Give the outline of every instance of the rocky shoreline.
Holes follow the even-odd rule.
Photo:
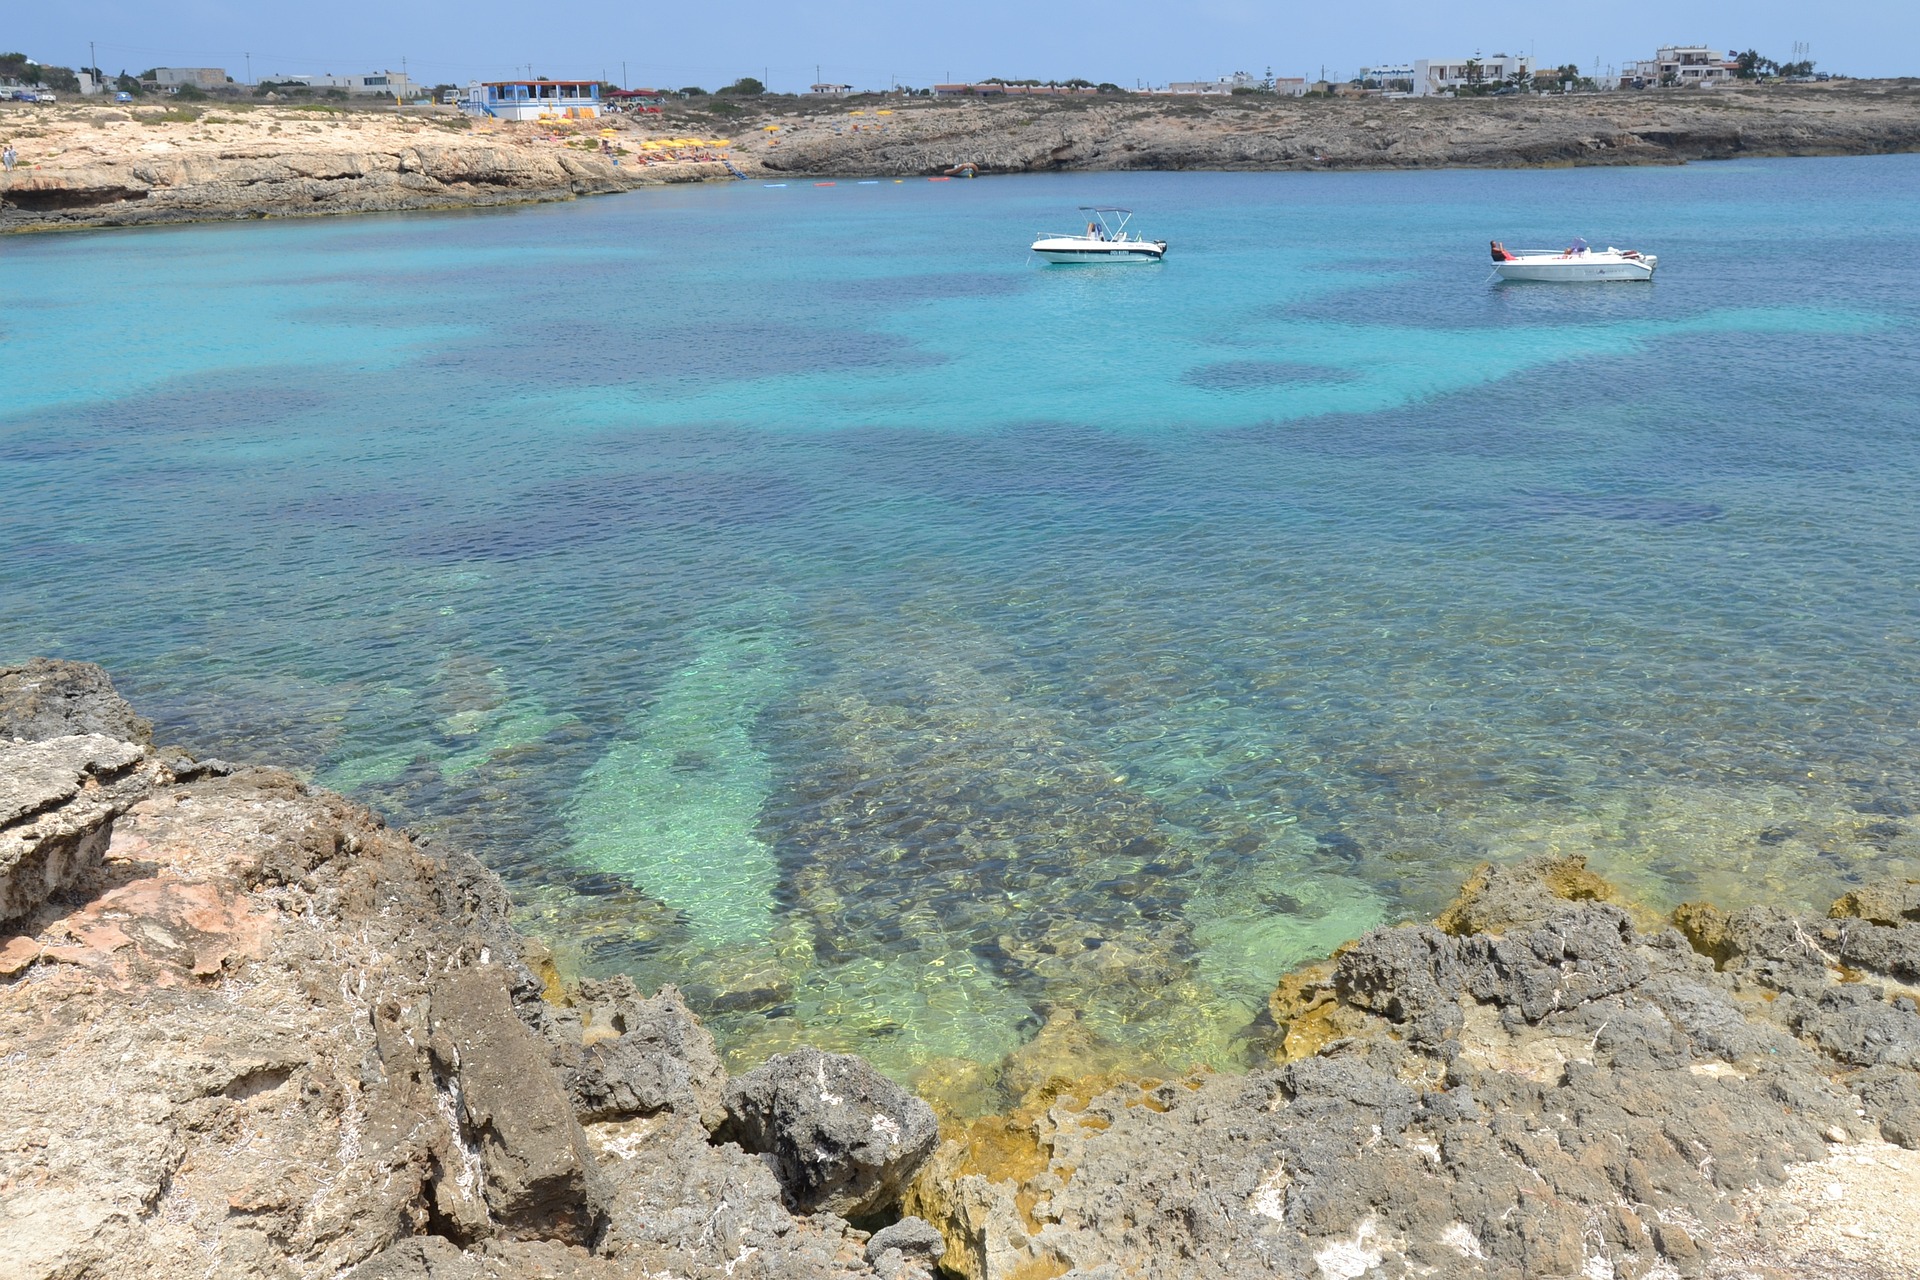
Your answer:
[[[1920,82],[1900,80],[1749,89],[1455,100],[1313,99],[1274,98],[1013,100],[942,103],[896,111],[883,123],[869,115],[858,133],[847,120],[766,118],[780,130],[770,134],[756,116],[741,134],[738,158],[768,173],[827,178],[929,176],[961,163],[975,164],[983,175],[1004,173],[1180,170],[1248,171],[1613,166],[1737,158],[1884,154],[1920,150]]]
[[[0,137],[16,138],[23,166],[0,178],[0,233],[486,207],[546,202],[729,176],[722,162],[694,160],[644,165],[631,151],[623,164],[600,152],[592,121],[554,125],[475,124],[456,114],[404,115],[262,107],[176,111],[65,106],[55,109],[0,109]]]
[[[423,848],[364,809],[276,769],[240,766],[161,746],[98,667],[35,659],[0,674],[0,1277],[214,1276],[442,1280],[476,1277],[967,1277],[984,1280],[1274,1276],[1869,1277],[1911,1275],[1920,1235],[1920,883],[1862,884],[1822,918],[1694,904],[1661,921],[1635,909],[1573,858],[1482,868],[1437,923],[1377,929],[1278,985],[1247,1072],[1160,1080],[1037,1072],[1022,1063],[1074,1061],[1075,1022],[1058,1015],[1007,1071],[1025,1095],[1007,1115],[945,1119],[857,1058],[800,1049],[729,1079],[711,1037],[672,987],[648,996],[625,981],[564,983],[540,945],[515,931],[500,882],[468,856]]]
[[[82,106],[0,109],[0,134],[18,139],[24,167],[0,179],[0,232],[479,207],[570,199],[677,182],[788,177],[932,177],[965,162],[984,175],[1065,171],[1398,169],[1666,164],[1740,157],[1871,155],[1920,150],[1920,81],[1895,80],[1733,89],[1442,101],[1249,98],[1185,99],[1118,97],[989,101],[736,99],[671,104],[662,115],[540,125],[469,121],[452,113],[400,115],[323,108],[234,106],[174,112]],[[730,135],[732,165],[696,157],[652,163],[670,152],[647,150],[686,136]]]

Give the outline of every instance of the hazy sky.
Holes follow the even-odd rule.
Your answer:
[[[33,4],[21,0],[0,17],[0,49],[18,49],[43,62],[84,66],[90,40],[97,42],[99,64],[109,73],[161,65],[222,66],[238,79],[251,74],[357,73],[401,66],[429,84],[532,73],[558,78],[607,76],[633,85],[714,87],[743,75],[765,76],[776,90],[802,89],[816,77],[868,87],[999,76],[1158,83],[1246,71],[1345,78],[1365,63],[1529,51],[1544,63],[1616,66],[1670,42],[1749,48],[1783,61],[1804,41],[1821,68],[1873,76],[1920,74],[1920,2],[1911,0],[1613,0],[1600,4],[1490,0],[1471,6],[1385,0],[1306,5],[1257,0],[1105,0],[984,1],[934,4],[919,0],[733,0],[719,5],[639,3],[559,4],[537,0],[300,0],[70,0]]]

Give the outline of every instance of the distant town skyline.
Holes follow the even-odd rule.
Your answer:
[[[1089,79],[1121,85],[1213,78],[1235,71],[1346,80],[1363,65],[1498,52],[1533,55],[1541,65],[1578,64],[1586,75],[1651,55],[1655,45],[1698,42],[1727,49],[1751,47],[1774,59],[1811,57],[1821,70],[1866,76],[1912,75],[1920,40],[1920,6],[1884,0],[1814,4],[1717,0],[1619,0],[1605,8],[1492,0],[1463,14],[1403,0],[1362,0],[1332,9],[1223,0],[1174,7],[1131,0],[1057,0],[1043,11],[999,0],[947,7],[855,0],[804,12],[765,0],[737,0],[720,20],[694,6],[561,11],[494,0],[403,7],[366,0],[336,0],[325,6],[210,0],[162,8],[146,0],[70,0],[66,5],[16,9],[0,34],[0,46],[51,64],[84,66],[92,43],[107,74],[163,66],[220,66],[237,79],[403,69],[423,84],[516,76],[601,77],[627,85],[717,87],[744,75],[759,78],[779,92],[801,91],[817,79],[872,88],[985,78]]]

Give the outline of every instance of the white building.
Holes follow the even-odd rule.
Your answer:
[[[420,92],[420,87],[405,74],[388,70],[357,75],[337,75],[330,73],[318,75],[298,75],[283,77],[285,83],[298,84],[319,90],[336,90],[352,94],[412,98]]]
[[[1171,94],[1186,95],[1229,95],[1236,89],[1258,90],[1262,87],[1261,79],[1243,71],[1212,81],[1170,82],[1166,91]]]
[[[601,114],[600,83],[596,81],[521,80],[502,82],[470,82],[466,100],[460,104],[463,113],[519,121],[535,121],[545,119],[596,118]]]
[[[847,84],[817,83],[810,86],[809,93],[818,96],[847,97],[852,91],[852,86]]]
[[[1654,58],[1637,61],[1621,74],[1622,87],[1651,87],[1663,85],[1702,86],[1736,79],[1736,54],[1722,52],[1702,46],[1666,46],[1658,49]]]
[[[1409,62],[1383,64],[1359,67],[1359,78],[1365,86],[1377,88],[1390,95],[1398,93],[1413,94],[1415,81],[1415,65]]]
[[[1433,96],[1446,94],[1475,85],[1497,85],[1519,72],[1532,73],[1534,61],[1529,57],[1497,53],[1492,55],[1441,59],[1417,59],[1412,65],[1412,91],[1415,96]]]

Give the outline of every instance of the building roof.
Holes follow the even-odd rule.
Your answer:
[[[588,87],[601,83],[596,80],[523,80],[494,81],[482,82],[484,85],[497,87],[512,86],[525,86],[552,85],[566,87]]]

